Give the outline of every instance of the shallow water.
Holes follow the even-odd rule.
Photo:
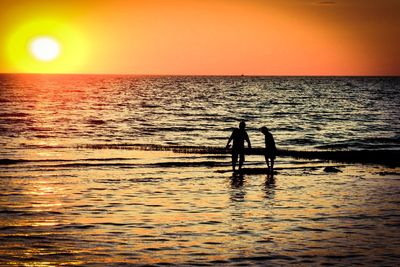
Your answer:
[[[277,157],[277,173],[272,180],[263,174],[232,175],[227,154],[187,154],[170,151],[150,151],[118,149],[125,144],[190,145],[197,147],[204,145],[224,147],[231,129],[241,117],[248,120],[249,134],[255,147],[262,147],[262,138],[256,129],[265,123],[272,128],[279,148],[310,149],[337,148],[366,149],[399,149],[399,83],[397,78],[307,78],[197,77],[66,76],[1,76],[0,130],[1,134],[0,191],[0,265],[52,266],[59,265],[112,266],[150,264],[161,265],[288,265],[374,265],[397,266],[400,256],[400,236],[396,234],[400,228],[400,168],[375,165],[361,165]],[[265,167],[261,156],[247,156],[246,167],[258,170]],[[343,172],[336,173],[324,172],[325,166],[334,166]],[[97,143],[117,145],[94,149]]]
[[[228,164],[229,158],[222,156],[176,154],[172,152],[110,150],[74,150],[27,151],[38,160],[8,165],[1,169],[0,219],[0,263],[50,266],[57,264],[111,265],[152,263],[157,264],[224,264],[228,265],[259,264],[281,265],[286,264],[335,264],[396,265],[399,258],[400,236],[395,234],[400,226],[400,169],[389,169],[377,166],[346,165],[314,161],[304,161],[282,158],[277,161],[278,172],[272,180],[263,175],[231,176]],[[259,168],[264,167],[257,156],[250,156],[246,167]],[[322,171],[326,165],[337,166],[343,173],[332,174]]]

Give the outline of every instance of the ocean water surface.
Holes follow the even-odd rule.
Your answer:
[[[400,146],[400,79],[373,77],[216,77],[77,75],[0,75],[0,264],[35,266],[76,265],[113,266],[151,264],[158,265],[287,265],[377,265],[396,266],[400,257],[400,236],[395,234],[400,230],[400,169],[398,165],[360,164],[279,156],[276,163],[277,173],[272,177],[256,172],[239,176],[230,173],[230,156],[225,153],[199,153],[178,148],[205,146],[223,148],[232,129],[242,119],[246,120],[248,131],[253,147],[263,147],[263,136],[257,129],[266,124],[275,137],[278,148],[299,151],[363,150],[398,151]],[[248,155],[245,167],[258,171],[266,166],[261,155]],[[324,172],[326,166],[336,167],[339,173]],[[179,149],[163,149],[172,146]]]
[[[236,127],[240,119],[246,120],[249,134],[256,145],[262,145],[262,138],[257,130],[265,124],[272,130],[280,146],[300,149],[321,148],[399,148],[400,140],[400,78],[292,77],[167,77],[61,75],[0,75],[1,96],[0,130],[3,138],[2,142],[7,148],[41,144],[74,144],[99,142],[195,145],[210,145],[221,146],[232,127]]]

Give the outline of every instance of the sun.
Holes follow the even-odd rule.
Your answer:
[[[4,45],[5,61],[9,65],[12,72],[21,73],[76,73],[88,63],[88,58],[90,54],[88,35],[76,24],[68,23],[59,18],[43,17],[34,18],[9,29]],[[0,66],[4,63],[0,59]],[[0,50],[2,45],[0,41]]]
[[[59,56],[60,52],[60,45],[58,41],[51,37],[44,36],[42,37],[37,37],[35,38],[30,42],[29,49],[32,55],[37,59],[41,61],[50,61],[54,60]]]

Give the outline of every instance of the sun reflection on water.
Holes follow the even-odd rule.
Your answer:
[[[192,164],[210,160],[204,155],[180,155],[166,151],[80,150],[67,149],[62,152],[66,161],[27,162],[11,169],[17,174],[10,174],[11,178],[1,179],[1,184],[8,197],[0,196],[0,203],[12,215],[1,221],[0,253],[12,257],[17,257],[29,266],[41,262],[55,264],[83,265],[97,263],[109,265],[151,263],[180,263],[203,262],[211,264],[228,264],[238,261],[249,264],[258,262],[256,257],[270,257],[275,264],[300,262],[304,255],[315,264],[326,262],[331,263],[332,247],[337,250],[344,246],[354,254],[364,253],[365,239],[376,253],[382,238],[396,240],[387,230],[389,226],[381,225],[380,236],[372,236],[374,223],[370,216],[384,216],[387,225],[397,219],[389,214],[397,208],[383,195],[377,194],[373,188],[396,188],[396,181],[375,175],[383,170],[376,167],[342,165],[343,173],[331,174],[323,172],[323,166],[329,163],[311,162],[302,164],[316,167],[305,174],[303,169],[281,168],[273,179],[264,175],[233,176],[229,171],[230,166],[221,164],[214,167]],[[289,159],[278,159],[277,166],[283,167],[300,166]],[[217,158],[216,162],[229,163],[229,158]],[[248,164],[256,163],[257,157],[250,156]],[[53,151],[52,157],[58,161],[57,151]],[[184,166],[181,162],[190,162],[190,166]],[[42,155],[30,153],[40,159]],[[372,256],[371,261],[382,256]],[[348,190],[351,186],[358,191]],[[394,249],[389,243],[388,250]]]

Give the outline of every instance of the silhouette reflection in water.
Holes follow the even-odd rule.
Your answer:
[[[243,202],[245,197],[246,193],[243,187],[244,183],[244,176],[241,174],[232,174],[231,178],[230,179],[231,191],[230,200],[236,202]]]
[[[245,159],[245,154],[244,141],[246,141],[248,145],[248,148],[251,149],[251,144],[247,133],[245,129],[246,125],[244,121],[239,122],[239,128],[234,129],[230,137],[226,146],[227,150],[230,146],[231,141],[233,141],[232,150],[232,169],[234,173],[236,171],[235,167],[239,156],[239,169],[237,170],[241,171],[243,163],[244,163]]]
[[[272,172],[271,174],[267,174],[264,185],[265,197],[267,199],[273,199],[275,195],[275,183],[276,181],[274,176]]]

